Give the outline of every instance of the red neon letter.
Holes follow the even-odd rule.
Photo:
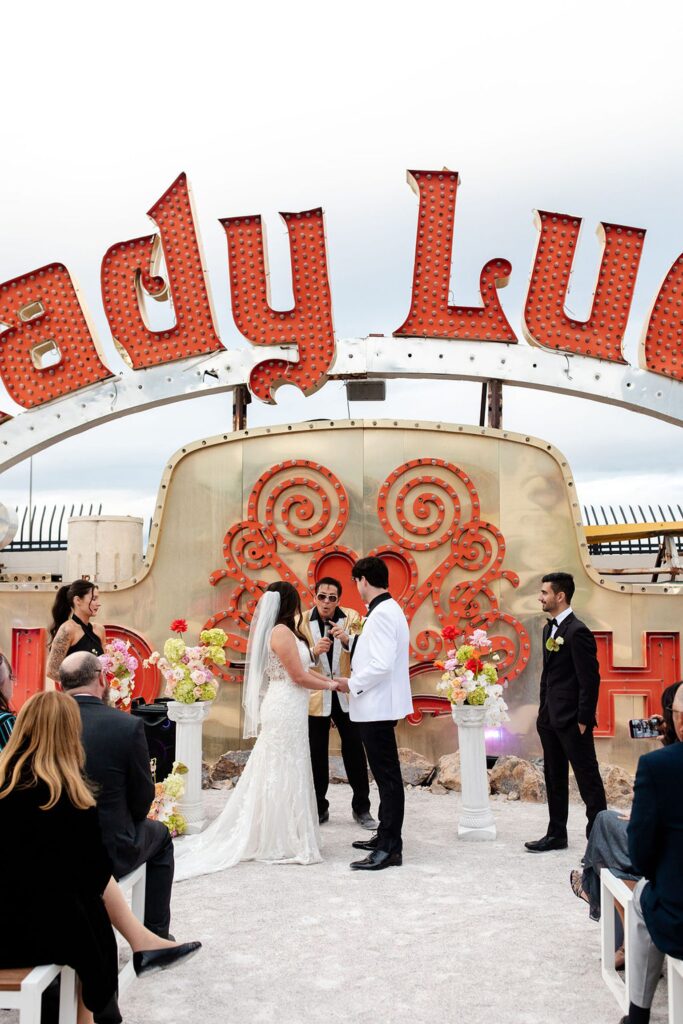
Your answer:
[[[499,303],[497,289],[507,285],[511,272],[511,263],[500,258],[485,263],[480,276],[480,291],[483,307],[450,306],[449,299],[455,208],[459,176],[457,172],[408,171],[408,181],[414,191],[419,193],[419,213],[411,306],[407,319],[399,329],[393,332],[394,336],[427,337],[516,343],[517,339]]]
[[[159,235],[149,235],[114,245],[106,253],[102,263],[101,275],[103,303],[112,333],[119,347],[124,349],[133,368],[138,369],[206,353],[222,351],[222,345],[215,329],[207,279],[186,176],[181,174],[147,214],[159,228]],[[152,331],[145,321],[142,308],[142,289],[158,302],[171,298],[175,315],[175,326],[166,330]],[[166,265],[168,283],[156,274],[162,250]]]
[[[56,262],[0,285],[0,323],[7,328],[0,335],[0,374],[10,396],[23,407],[31,408],[64,396],[78,389],[107,379],[111,374],[101,359],[74,284],[66,267]]]
[[[576,321],[564,312],[571,271],[582,219],[538,210],[536,220],[540,234],[525,307],[524,330],[527,341],[537,346],[623,363],[622,344],[643,247],[645,230],[601,222],[597,231],[603,250],[591,312],[588,321]]]
[[[679,380],[683,380],[683,357],[681,350],[683,335],[683,314],[681,304],[683,292],[683,253],[677,259],[667,274],[653,305],[650,317],[641,342],[641,366],[647,370]]]
[[[299,360],[293,363],[280,359],[269,359],[256,365],[250,375],[250,388],[259,399],[272,404],[275,391],[283,384],[294,384],[309,396],[319,389],[334,358],[334,335],[322,208],[295,214],[281,213],[289,232],[294,300],[294,308],[286,311],[276,311],[271,308],[263,232],[260,216],[221,219],[228,241],[233,318],[239,330],[252,344],[267,346],[297,344]]]

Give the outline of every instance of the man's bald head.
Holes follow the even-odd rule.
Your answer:
[[[679,683],[672,704],[672,713],[674,730],[679,741],[683,743],[683,683]]]
[[[59,671],[59,680],[63,690],[67,692],[92,692],[95,696],[100,696],[102,667],[98,657],[88,652],[79,651],[66,657],[61,664]]]

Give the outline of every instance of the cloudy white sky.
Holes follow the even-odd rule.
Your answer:
[[[228,349],[244,344],[230,316],[225,235],[217,218],[261,213],[268,227],[273,305],[285,308],[291,303],[286,232],[276,213],[324,206],[337,337],[393,332],[405,317],[410,298],[417,203],[405,180],[406,168],[451,168],[461,173],[452,282],[456,301],[475,306],[480,268],[493,255],[511,259],[514,273],[500,300],[521,341],[521,312],[535,245],[535,207],[584,217],[584,231],[569,305],[576,316],[587,316],[598,256],[595,228],[601,219],[648,230],[626,341],[626,357],[635,362],[638,339],[662,277],[683,248],[680,40],[682,16],[668,4],[602,3],[392,2],[218,4],[205,2],[25,3],[3,11],[0,282],[53,261],[63,261],[79,281],[111,366],[118,366],[99,296],[100,259],[111,244],[151,230],[145,213],[181,170],[188,172],[196,202],[221,337]],[[602,405],[507,388],[505,394],[504,425],[551,440],[569,457],[583,502],[683,502],[680,429]],[[230,396],[216,396],[121,420],[67,441],[33,458],[33,502],[93,501],[112,514],[149,514],[164,463],[172,452],[191,439],[223,432],[230,426]],[[418,417],[472,423],[479,419],[479,385],[393,382],[385,404],[353,406],[353,415]],[[250,425],[347,415],[344,388],[333,382],[311,400],[283,388],[276,409],[252,403]],[[26,462],[0,476],[0,502],[25,504],[30,468]],[[0,387],[0,408],[12,409]]]

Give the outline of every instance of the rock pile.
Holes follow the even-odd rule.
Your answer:
[[[546,798],[546,788],[542,770],[538,765],[515,756],[509,755],[498,758],[493,768],[489,770],[490,792],[501,794],[512,800],[517,799],[535,802],[544,802]]]
[[[512,755],[500,756],[488,773],[490,793],[512,800],[545,802],[546,794],[542,758],[528,760]],[[411,748],[398,748],[404,785],[412,787],[429,786],[435,794],[449,791],[461,792],[460,751],[442,756],[436,765]],[[212,766],[204,762],[202,768],[202,788],[230,788],[241,775],[249,756],[250,751],[227,751]],[[608,806],[620,809],[629,808],[633,797],[633,776],[619,766],[604,764],[599,767],[604,782]],[[349,783],[342,758],[334,754],[330,759],[330,781],[334,784]],[[581,801],[574,776],[570,772],[570,801]]]
[[[435,773],[435,765],[420,754],[410,748],[398,748],[402,776],[404,785],[411,786],[421,786],[428,785]]]
[[[249,757],[250,750],[241,751],[227,751],[211,766],[204,762],[202,768],[202,788],[231,788],[241,775]]]

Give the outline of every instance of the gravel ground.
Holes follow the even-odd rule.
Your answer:
[[[180,883],[174,889],[172,930],[179,939],[202,939],[205,948],[185,966],[135,982],[121,1000],[125,1024],[322,1024],[347,1020],[363,1024],[450,1024],[454,1022],[507,1024],[617,1024],[622,1013],[600,977],[599,926],[589,921],[587,907],[572,895],[568,880],[570,869],[578,865],[585,845],[582,807],[570,808],[570,849],[542,855],[526,854],[522,842],[545,834],[546,806],[493,799],[499,837],[491,843],[457,840],[458,794],[436,795],[421,789],[407,790],[403,866],[374,874],[350,872],[351,842],[362,834],[351,818],[348,786],[331,786],[331,821],[323,827],[325,863],[311,866],[243,864],[223,872]],[[661,981],[652,1018],[653,1024],[666,1022],[666,986]],[[229,793],[213,790],[205,794],[209,816],[218,812]]]

